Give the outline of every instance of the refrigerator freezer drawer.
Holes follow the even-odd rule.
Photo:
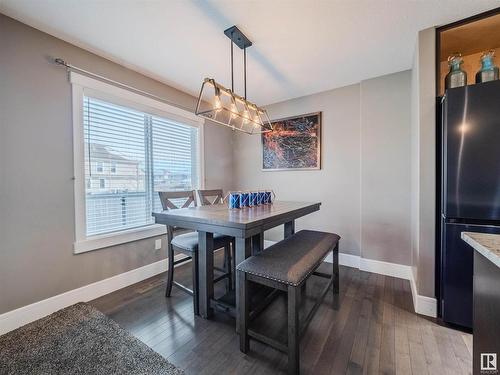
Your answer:
[[[472,328],[473,288],[473,261],[474,249],[461,239],[461,233],[465,231],[485,233],[491,233],[500,234],[500,226],[486,226],[463,224],[458,224],[444,223],[443,240],[442,265],[441,275],[442,275],[441,289],[442,307],[442,317],[444,321],[465,327]]]

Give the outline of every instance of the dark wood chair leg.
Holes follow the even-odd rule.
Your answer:
[[[232,287],[234,291],[236,288],[236,279],[237,275],[236,270],[236,255],[235,248],[236,250],[235,243],[235,239],[233,238],[230,245],[232,253],[232,276],[233,274],[232,283]]]
[[[167,246],[167,254],[168,260],[167,258],[168,265],[167,276],[166,291],[165,296],[170,298],[172,289],[173,284],[174,268],[174,253],[173,248],[169,243]]]
[[[225,253],[225,249],[226,250],[224,247],[224,253],[223,262],[222,269],[226,270],[227,264],[227,257]]]
[[[334,248],[333,253],[333,260],[332,258],[333,272],[332,276],[333,278],[333,296],[334,306],[337,310],[339,306],[339,281],[340,277],[339,270],[339,258],[338,245]]]
[[[233,290],[233,280],[234,275],[232,271],[231,247],[228,243],[224,248],[224,257],[225,261],[224,262],[225,264],[224,269],[225,271],[228,275],[225,282],[226,286],[226,292]]]
[[[195,315],[199,315],[199,282],[198,269],[199,265],[198,258],[198,252],[194,252],[193,256],[192,257],[192,269],[193,291],[193,305],[194,313]]]
[[[238,292],[240,297],[239,300],[239,325],[240,347],[240,352],[247,353],[249,349],[249,338],[248,334],[249,312],[249,303],[248,282],[246,277],[246,273],[239,271],[237,273],[239,288]]]
[[[288,286],[288,340],[287,344],[288,352],[288,375],[298,375],[300,371],[299,350],[299,303],[298,305],[300,291],[299,287]]]

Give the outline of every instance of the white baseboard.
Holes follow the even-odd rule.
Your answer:
[[[403,279],[410,280],[412,276],[411,266],[404,265],[382,261],[372,260],[374,259],[360,258],[360,265],[359,269],[365,271]]]
[[[414,308],[416,313],[436,318],[437,316],[437,302],[436,298],[419,295],[417,291],[416,281],[412,272],[412,277],[410,281],[413,299]]]
[[[14,310],[5,313],[0,315],[0,335],[55,312],[61,309],[79,302],[86,302],[141,281],[161,273],[167,271],[167,260],[161,260],[127,272],[113,276],[49,298]],[[184,257],[181,253],[179,257]]]
[[[359,269],[360,267],[360,258],[359,256],[343,253],[339,253],[339,264],[341,265]],[[330,263],[332,263],[333,259],[332,257],[332,253],[330,252],[327,256],[324,261]]]
[[[409,280],[412,276],[411,267],[409,266],[369,259],[360,257],[360,256],[343,253],[339,253],[339,264],[341,265],[361,269],[359,270],[370,272]],[[331,263],[332,261],[332,254],[330,253],[325,259],[325,261]]]
[[[166,260],[162,260],[79,288],[78,288],[17,309],[5,313],[0,315],[0,335],[4,334],[21,326],[46,316],[61,309],[79,302],[87,302],[146,279],[166,271],[168,266]],[[367,259],[352,254],[339,253],[339,264],[346,266],[356,268],[361,270],[410,280],[415,312],[425,315],[436,317],[437,309],[436,299],[417,294],[416,283],[410,266]],[[332,263],[332,257],[330,253],[324,261]]]
[[[359,270],[410,280],[414,309],[416,313],[432,317],[437,317],[437,302],[435,298],[419,295],[417,291],[416,282],[413,271],[411,266],[404,265],[364,258],[354,255],[342,253],[339,253],[339,264],[341,265],[361,269]],[[325,261],[331,263],[332,261],[332,254],[330,253],[325,259]]]

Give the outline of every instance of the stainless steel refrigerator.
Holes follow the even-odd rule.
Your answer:
[[[441,249],[440,288],[441,316],[444,321],[466,327],[472,328],[472,299],[473,249],[461,240],[460,235],[464,231],[491,233],[500,233],[500,80],[447,90],[441,107],[442,118],[441,193]]]

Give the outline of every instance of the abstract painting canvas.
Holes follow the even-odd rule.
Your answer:
[[[280,170],[289,170],[320,169],[321,151],[321,112],[318,112],[271,121],[274,130],[262,134],[263,157],[262,164],[263,171]]]

